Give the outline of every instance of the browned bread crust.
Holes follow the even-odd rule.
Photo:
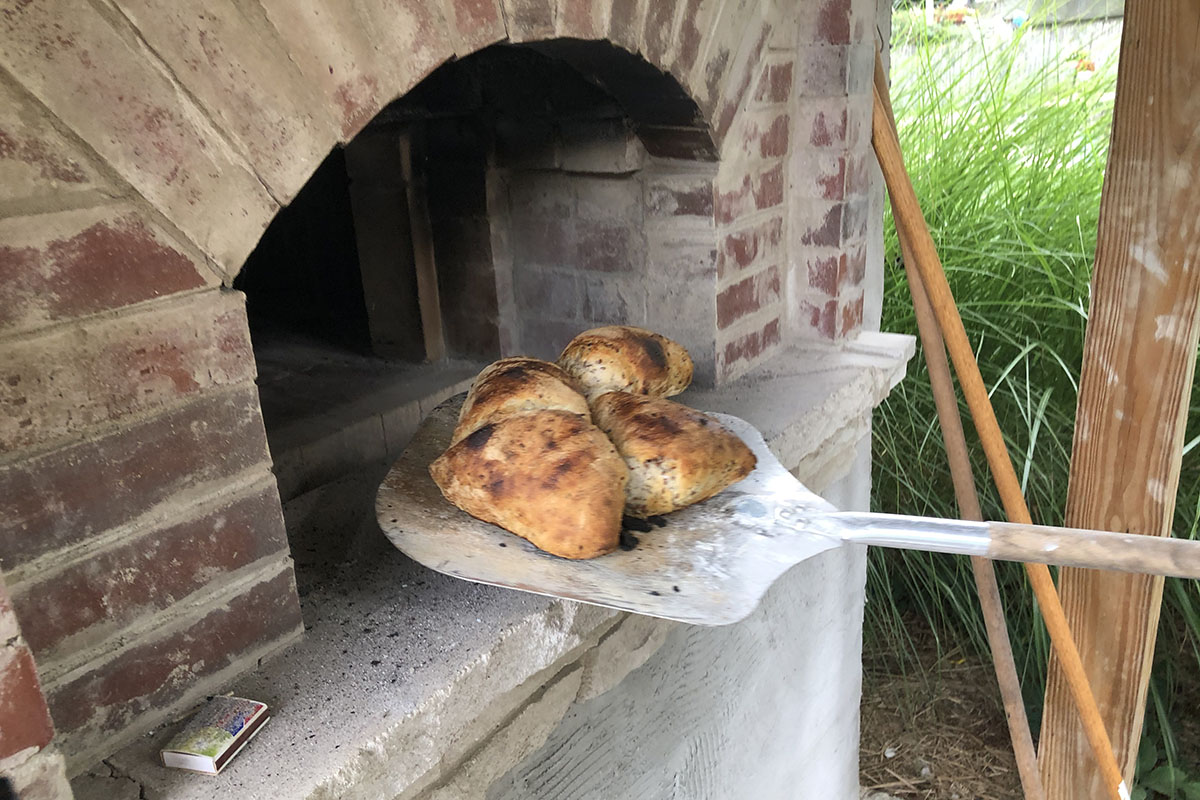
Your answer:
[[[556,409],[582,415],[590,421],[590,413],[577,381],[555,364],[534,358],[513,357],[500,360],[487,367],[478,375],[463,404],[451,442],[455,443],[486,424],[520,413],[536,410]]]
[[[585,416],[561,410],[543,410],[519,414],[483,425],[453,445],[430,466],[431,475],[447,499],[475,517],[500,526],[532,542],[536,547],[558,556],[575,559],[591,558],[613,551],[618,547],[628,470],[610,440]]]
[[[578,381],[589,401],[608,391],[626,391],[634,394],[669,396],[680,393],[690,384],[693,373],[693,363],[684,346],[654,332],[631,326],[608,326],[585,331],[574,338],[566,347],[557,363]]]
[[[736,435],[705,414],[664,398],[639,396],[625,392],[609,392],[598,397],[592,404],[593,419],[615,445],[629,470],[630,478],[626,493],[626,514],[638,517],[665,514],[711,497],[723,489],[749,475],[757,462],[753,453]]]

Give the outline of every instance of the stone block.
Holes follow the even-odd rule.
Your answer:
[[[237,145],[280,203],[289,202],[337,141],[340,125],[335,125],[334,108],[324,102],[318,91],[298,70],[262,11],[253,5],[224,0],[115,0],[149,45],[164,60],[174,77],[194,96]]]
[[[783,217],[772,217],[764,221],[727,233],[721,240],[716,259],[717,277],[722,278],[737,273],[767,261],[777,261],[782,258],[784,246],[783,237]]]
[[[28,644],[43,663],[65,653],[74,653],[95,645],[127,625],[183,602],[206,585],[264,558],[286,553],[288,545],[274,482],[261,482],[250,492],[206,500],[199,511],[184,510],[185,520],[174,519],[150,530],[122,537],[107,548],[83,558],[35,572],[12,586],[13,602],[28,633]]]
[[[54,728],[38,679],[37,669],[30,649],[19,640],[11,644],[0,643],[0,759],[6,759],[29,748],[39,749],[46,746],[54,735]]]
[[[139,734],[171,718],[236,674],[255,664],[256,660],[301,635],[302,625],[290,560],[259,573],[249,585],[231,586],[225,594],[215,594],[206,605],[180,611],[186,615],[167,624],[152,625],[144,634],[100,660],[66,674],[57,684],[47,686],[47,700],[59,732],[58,743],[71,768],[82,768]]]
[[[797,223],[799,239],[803,245],[819,247],[839,247],[842,241],[844,202],[824,203],[818,201],[802,204],[795,204],[792,210],[793,218]]]
[[[787,113],[777,109],[749,110],[741,118],[731,134],[731,139],[726,145],[727,157],[737,159],[744,163],[758,159],[775,159],[786,155],[789,151],[790,137],[790,119]]]
[[[558,169],[562,164],[556,129],[550,120],[533,117],[517,117],[505,115],[497,118],[495,125],[495,142],[497,163],[502,167],[513,169],[548,170]]]
[[[81,148],[56,131],[39,102],[4,82],[0,82],[0,204],[37,203],[36,207],[70,196],[97,190],[111,190],[108,182],[101,177]]]
[[[219,280],[189,248],[180,245],[136,208],[123,205],[62,211],[0,220],[0,318],[0,331],[13,332],[109,310],[196,288],[215,285]]]
[[[605,0],[556,0],[555,25],[555,36],[588,40],[604,38],[607,29],[609,5]]]
[[[795,81],[798,94],[802,97],[841,97],[847,95],[851,71],[850,64],[851,46],[847,44],[836,44],[818,43],[801,45],[796,53],[796,72]],[[868,75],[873,78],[873,51],[872,62],[869,66]]]
[[[718,330],[728,327],[738,320],[757,312],[780,301],[782,290],[780,272],[778,266],[772,265],[761,271],[727,287],[717,295],[716,301]]]
[[[636,171],[643,166],[645,152],[636,136],[623,119],[604,119],[600,120],[564,120],[560,122],[562,169],[569,172],[622,174]]]
[[[7,343],[0,355],[0,438],[0,449],[12,450],[82,432],[89,427],[176,403],[211,389],[253,379],[255,368],[241,293],[209,291],[158,304],[122,316],[85,321],[70,327],[55,327],[39,335]]]
[[[230,274],[234,274],[278,208],[275,202],[248,165],[221,142],[221,136],[179,90],[165,72],[85,0],[67,0],[51,5],[31,3],[10,9],[0,22],[0,63],[152,203]]]
[[[462,57],[508,37],[503,13],[498,0],[442,0],[443,12],[450,25],[456,55]]]
[[[532,318],[523,321],[520,334],[521,354],[553,361],[557,359],[567,344],[586,327],[579,322]]]
[[[509,38],[514,42],[536,41],[553,38],[554,28],[555,0],[501,0]]]
[[[84,541],[172,502],[179,493],[225,482],[242,472],[257,467],[265,471],[269,462],[256,391],[252,383],[229,390],[206,392],[190,403],[168,409],[126,427],[29,457],[0,469],[0,552],[8,571],[37,557]]]

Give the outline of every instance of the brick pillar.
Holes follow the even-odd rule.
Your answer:
[[[2,578],[0,576],[0,777],[6,778],[20,800],[71,800],[72,794],[66,778],[63,758],[51,744],[54,731],[46,701],[41,689],[32,652],[21,636],[16,616]]]
[[[869,287],[873,306],[877,305],[879,289],[868,278],[868,254],[880,258],[878,221],[882,207],[877,168],[870,142],[873,70],[877,12],[874,0],[822,0],[815,13],[798,19],[794,97],[794,147],[789,167],[792,202],[790,210],[790,306],[793,331],[796,335],[835,340],[854,337],[863,326],[865,314],[877,327],[877,313],[864,310]],[[879,268],[872,267],[872,280]]]

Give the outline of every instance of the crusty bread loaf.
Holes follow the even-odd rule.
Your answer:
[[[606,391],[624,391],[639,395],[671,396],[682,392],[692,381],[693,363],[685,348],[668,338],[647,330],[631,326],[608,326],[585,331],[576,337],[566,346],[557,363],[578,381],[590,403]]]
[[[467,395],[459,415],[459,420],[451,440],[452,445],[489,422],[499,420],[518,413],[536,410],[560,410],[582,415],[590,419],[590,411],[577,381],[555,364],[534,358],[510,357],[495,362],[480,372]]]
[[[576,559],[596,557],[618,548],[628,471],[611,441],[592,422],[587,404],[572,378],[552,363],[526,358],[507,358],[483,369],[466,397],[449,449],[430,465],[430,473],[446,499],[473,516],[502,527],[554,555]]]
[[[626,514],[641,517],[667,513],[706,499],[750,474],[757,459],[741,439],[707,415],[664,398],[640,396],[625,392],[609,392],[598,397],[592,405],[593,420],[612,441],[625,461],[630,477],[626,492]]]

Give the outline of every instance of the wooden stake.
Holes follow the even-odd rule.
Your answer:
[[[906,170],[897,137],[887,121],[887,112],[877,90],[874,94],[873,143],[893,203],[897,227],[908,240],[953,363],[1007,515],[1011,521],[1028,524],[1031,519],[985,386],[934,245]],[[1128,791],[1117,765],[1048,568],[1039,564],[1025,564],[1053,645],[1063,664],[1071,694],[1082,720],[1085,733],[1103,776],[1105,793],[1113,800],[1128,800]]]
[[[1180,471],[1181,451],[1197,349],[1197,310],[1200,299],[1200,97],[1193,88],[1200,82],[1200,5],[1192,0],[1130,0],[1126,4],[1109,161],[1104,186],[1069,483],[1066,525],[1169,536]],[[1132,779],[1143,718],[1163,585],[1161,578],[1064,568],[1059,576],[1062,600],[1126,780]],[[1079,758],[1082,736],[1069,711],[1062,663],[1052,656],[1042,729],[1040,758],[1044,783],[1051,800],[1074,800],[1098,795],[1100,783],[1092,764]]]
[[[948,460],[960,515],[964,519],[982,521],[983,517],[975,486],[975,482],[943,340],[920,275],[916,269],[910,241],[907,236],[899,236],[900,246]],[[993,661],[1025,800],[1045,800],[1038,765],[993,563],[987,558],[972,557],[971,562]],[[875,55],[874,87],[882,101],[892,132],[897,131],[880,50],[877,45]]]
[[[427,362],[437,362],[446,356],[432,229],[427,202],[424,170],[414,170],[413,159],[413,134],[407,131],[399,137],[398,143],[403,176],[407,189],[407,197],[422,330]]]

